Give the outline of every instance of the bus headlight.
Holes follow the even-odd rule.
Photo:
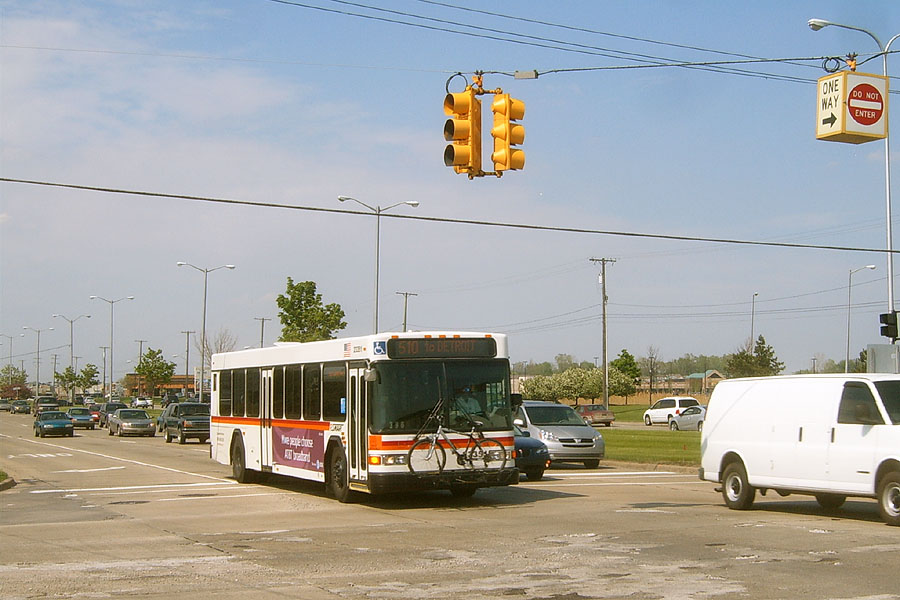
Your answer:
[[[406,454],[389,454],[385,455],[369,455],[369,464],[374,465],[395,466],[407,464],[407,458]]]

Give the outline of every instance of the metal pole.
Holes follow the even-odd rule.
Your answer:
[[[396,294],[404,296],[403,322],[402,328],[405,333],[408,329],[408,296],[417,296],[416,293],[409,292],[405,292],[397,291]]]
[[[185,366],[185,377],[183,391],[183,395],[187,398],[187,389],[189,378],[189,356],[190,338],[190,334],[195,333],[194,331],[182,331],[182,333],[186,334],[186,343]]]
[[[601,265],[601,274],[602,314],[602,347],[603,369],[603,387],[604,407],[608,410],[609,402],[609,394],[608,377],[609,373],[608,364],[608,354],[607,343],[608,339],[607,320],[607,307],[608,299],[606,291],[606,263],[615,263],[616,259],[604,258],[596,259],[592,258],[590,262],[599,262]]]
[[[206,348],[206,324],[207,302],[208,276],[209,270],[205,268],[204,276],[203,308],[201,330],[202,330],[201,337],[201,354],[200,377],[200,390],[199,399],[202,403],[203,397]]]
[[[253,319],[261,321],[260,345],[260,348],[264,347],[264,329],[265,321],[271,321],[271,318],[260,317],[256,317]]]
[[[750,340],[749,349],[752,353],[755,343],[754,336],[755,308],[755,299],[758,295],[758,292],[754,292],[752,297],[751,312],[751,323]]]
[[[851,299],[852,277],[853,274],[861,270],[868,269],[876,269],[875,265],[868,265],[855,269],[850,269],[848,277],[848,292],[847,315],[847,336],[846,345],[845,368],[845,373],[849,372],[850,349],[851,327]]]

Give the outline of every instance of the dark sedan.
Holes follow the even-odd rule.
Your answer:
[[[526,475],[529,481],[537,481],[542,478],[545,470],[550,465],[550,455],[547,446],[539,440],[532,438],[528,432],[514,426],[515,438],[515,463],[517,468]]]
[[[44,410],[41,414],[37,415],[34,422],[34,433],[35,437],[58,436],[74,437],[74,427],[72,422],[66,413],[59,411]]]
[[[30,404],[24,400],[14,400],[11,407],[11,412],[14,413],[31,414],[31,409]]]
[[[180,444],[184,444],[188,438],[194,438],[203,443],[208,441],[210,434],[210,405],[196,402],[173,403],[173,408],[166,418],[165,425],[165,442],[171,442],[173,438],[177,437]]]

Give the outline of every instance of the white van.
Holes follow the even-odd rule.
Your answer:
[[[762,494],[771,489],[785,496],[792,493],[812,494],[824,508],[838,509],[849,495],[877,498],[881,515],[889,525],[900,526],[900,376],[892,374],[840,374],[769,377],[725,380],[716,386],[709,403],[701,439],[701,479],[722,483],[722,495],[728,508],[747,509],[752,505],[757,488]]]

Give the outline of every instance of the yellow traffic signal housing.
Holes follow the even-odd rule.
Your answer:
[[[513,98],[508,94],[495,94],[491,107],[493,114],[493,126],[491,133],[494,139],[494,150],[491,156],[495,171],[500,173],[506,170],[514,170],[523,169],[525,162],[525,151],[514,146],[524,143],[525,133],[525,127],[516,121],[523,119],[525,112],[525,104],[520,100]]]
[[[444,131],[444,139],[453,142],[445,147],[444,162],[446,166],[452,166],[457,173],[468,173],[470,178],[481,173],[481,101],[476,97],[474,87],[468,86],[463,92],[446,94],[444,105],[444,113],[453,116],[445,122]]]

